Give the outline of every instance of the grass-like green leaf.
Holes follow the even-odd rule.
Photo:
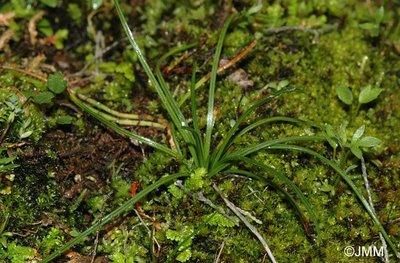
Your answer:
[[[341,86],[336,89],[336,91],[338,96],[341,101],[348,105],[351,105],[353,100],[353,95],[351,91],[348,87],[344,86]]]
[[[195,91],[196,79],[196,75],[197,65],[193,66],[193,71],[192,75],[190,88],[191,100],[191,111],[192,115],[193,131],[194,136],[197,138],[199,143],[197,149],[198,161],[199,165],[203,167],[205,166],[204,147],[200,129],[200,124],[197,107],[197,103]]]
[[[359,103],[361,104],[365,104],[370,102],[376,99],[380,94],[383,90],[379,88],[375,87],[373,87],[369,85],[362,90],[359,95]]]
[[[265,141],[261,143],[241,149],[238,150],[232,153],[227,154],[223,161],[228,160],[234,159],[239,157],[246,156],[264,149],[269,148],[274,145],[278,144],[296,142],[313,142],[324,141],[326,137],[318,135],[314,135],[316,136],[297,136],[285,137],[277,139],[273,139]]]
[[[211,145],[212,132],[214,125],[214,106],[215,96],[216,84],[217,72],[218,68],[223,45],[226,34],[229,26],[235,15],[230,15],[227,19],[221,31],[218,42],[212,65],[211,77],[210,82],[208,98],[207,117],[207,122],[205,139],[204,146],[204,155],[206,160],[210,159],[209,158],[209,153]]]
[[[312,156],[321,161],[325,164],[329,166],[338,173],[351,189],[353,192],[355,194],[366,210],[375,224],[379,229],[382,234],[390,247],[396,255],[396,256],[400,258],[400,254],[398,252],[396,247],[387,233],[384,228],[382,224],[373,211],[373,210],[368,202],[362,194],[361,190],[358,189],[351,179],[335,162],[328,159],[322,155],[310,149],[304,147],[292,145],[286,145],[281,144],[277,145],[274,145],[267,148],[271,149],[275,149],[291,151],[296,151],[306,153]]]
[[[121,127],[111,120],[107,119],[100,111],[86,104],[78,99],[73,91],[71,91],[70,96],[71,100],[78,106],[88,113],[119,134],[138,141],[138,142],[142,143],[159,150],[169,155],[177,158],[181,157],[178,152],[171,149],[148,138],[139,135],[133,132],[127,130]]]
[[[284,172],[278,169],[247,157],[237,158],[249,165],[258,167],[262,168],[262,172],[269,174],[277,179],[285,185],[289,189],[294,193],[304,206],[309,214],[311,221],[315,224],[317,234],[319,230],[318,218],[315,210],[307,198],[298,187],[294,184],[292,180],[285,175]],[[269,178],[265,176],[260,174],[259,176],[265,181],[269,181]]]
[[[44,259],[42,263],[50,262],[57,257],[67,250],[83,241],[85,238],[99,230],[100,228],[122,214],[125,213],[131,209],[133,210],[135,204],[146,196],[153,191],[157,189],[163,185],[169,184],[174,181],[180,178],[188,176],[187,174],[177,173],[179,174],[168,175],[163,177],[138,193],[135,196],[124,203],[119,207],[103,218],[96,222],[90,227],[70,241],[66,243]]]
[[[246,109],[236,122],[234,126],[229,130],[227,134],[219,144],[216,150],[211,158],[212,163],[218,162],[221,158],[223,154],[227,152],[227,150],[237,135],[241,135],[245,133],[241,133],[235,134],[239,129],[240,125],[249,118],[250,115],[254,113],[257,108],[269,102],[273,99],[283,94],[291,92],[295,89],[289,87],[278,91],[267,97],[257,101],[251,105],[248,109]],[[254,128],[258,126],[256,125]]]
[[[354,133],[352,137],[352,142],[355,142],[361,138],[364,133],[365,129],[365,125],[363,125],[359,127]]]
[[[365,136],[358,141],[358,145],[361,147],[373,147],[378,146],[381,142],[381,140],[377,138],[370,136]]]
[[[115,0],[114,3],[123,28],[127,36],[130,43],[138,57],[139,61],[143,68],[151,83],[155,89],[160,99],[164,106],[177,129],[181,131],[181,127],[186,125],[186,121],[176,102],[173,98],[171,93],[162,77],[159,79],[161,82],[161,84],[153,73],[136,41],[133,34],[128,25],[121,8],[118,0]],[[187,133],[182,132],[182,136]]]
[[[47,81],[46,84],[49,90],[51,90],[53,93],[58,94],[62,93],[66,88],[67,86],[67,81],[66,81],[61,73],[57,72],[57,73],[52,74],[49,76]]]
[[[283,186],[288,186],[285,184],[281,185],[270,180],[265,176],[260,175],[246,170],[236,169],[231,169],[226,171],[226,173],[230,173],[235,174],[246,176],[256,180],[262,181],[284,195],[287,199],[292,207],[294,208],[299,216],[302,223],[304,227],[308,230],[309,224],[309,220],[305,214],[304,214],[303,210],[295,199],[292,193],[288,192],[288,190]],[[308,199],[302,194],[300,190],[299,190],[302,197],[300,198],[304,204],[305,202],[309,203]],[[319,231],[318,224],[317,216],[313,216],[316,224],[316,230],[317,236]],[[314,208],[310,205],[310,212],[315,214]],[[296,189],[298,187],[295,185]]]

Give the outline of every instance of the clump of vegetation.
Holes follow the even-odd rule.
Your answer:
[[[83,262],[177,261],[182,262],[253,262],[269,256],[272,261],[348,262],[358,260],[341,253],[346,246],[375,245],[385,247],[383,262],[394,262],[399,235],[399,189],[398,108],[399,6],[396,2],[350,1],[273,1],[267,4],[256,0],[215,2],[210,0],[190,1],[121,1],[121,8],[129,18],[123,30],[114,30],[117,19],[113,1],[12,0],[0,6],[0,261],[19,262],[56,259]],[[129,32],[128,23],[135,28],[135,37]],[[203,88],[209,81],[210,87],[207,93]],[[362,259],[374,263],[376,257]]]
[[[278,185],[274,186],[286,194],[299,212],[304,216],[293,196],[297,197],[302,203],[313,221],[317,221],[314,210],[308,200],[292,181],[279,170],[266,164],[252,160],[247,156],[266,149],[296,151],[307,153],[323,162],[335,170],[350,187],[367,211],[394,253],[398,256],[396,247],[386,232],[371,206],[344,170],[341,170],[337,163],[308,148],[289,144],[298,141],[312,142],[322,140],[326,137],[316,135],[312,136],[295,136],[268,140],[248,147],[235,147],[235,139],[247,133],[258,126],[272,122],[279,121],[294,123],[302,123],[294,118],[280,117],[262,118],[254,122],[250,122],[245,128],[240,129],[240,125],[246,122],[251,114],[259,107],[268,102],[273,98],[288,91],[283,88],[269,96],[254,103],[246,109],[219,143],[214,142],[216,136],[213,133],[215,122],[214,109],[217,71],[221,53],[227,30],[234,17],[229,17],[222,30],[218,42],[215,55],[213,60],[209,90],[205,132],[203,133],[200,125],[200,121],[197,111],[197,104],[195,92],[196,82],[196,67],[194,67],[190,89],[191,97],[191,126],[186,119],[172,95],[160,71],[155,76],[149,66],[133,36],[124,17],[119,3],[115,0],[115,5],[123,27],[137,56],[166,110],[174,126],[172,149],[124,129],[112,120],[110,114],[100,111],[106,108],[96,103],[87,104],[79,100],[74,90],[70,91],[71,99],[81,108],[115,131],[152,147],[176,159],[182,165],[178,173],[165,176],[136,194],[133,198],[125,203],[48,257],[43,262],[48,262],[56,257],[62,252],[79,242],[88,235],[94,232],[114,218],[124,212],[141,199],[164,184],[168,184],[179,178],[186,177],[193,174],[184,182],[188,191],[194,191],[199,190],[206,186],[203,181],[205,177],[210,179],[225,173],[233,173],[268,182],[268,178],[263,175],[259,175],[251,170],[237,168],[241,166],[260,166],[264,172],[278,178],[292,193]],[[377,145],[377,139],[370,137],[361,138],[364,131],[364,125],[355,132],[349,147],[356,156],[361,158],[361,151],[359,147],[371,147]],[[275,258],[265,240],[246,218],[246,214],[237,210],[235,206],[222,196],[227,205],[259,239],[271,260],[275,263]],[[194,230],[186,227],[181,235],[173,231],[167,231],[167,238],[177,241],[189,242],[186,246],[190,245]],[[360,103],[367,103],[376,98],[379,93],[367,88],[360,93]],[[182,250],[182,244],[177,248],[180,252],[177,261],[186,261],[192,256],[189,249]],[[348,92],[343,93],[339,88],[339,98],[350,101]],[[347,146],[346,138],[342,138],[341,145]],[[331,145],[335,144],[331,141],[334,137],[330,136]],[[332,130],[328,128],[328,132],[331,136]],[[211,145],[218,145],[214,150]],[[214,185],[215,189],[219,192],[218,187]]]

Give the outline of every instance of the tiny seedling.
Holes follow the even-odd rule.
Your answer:
[[[279,90],[272,91],[269,95],[249,105],[222,139],[218,139],[214,130],[215,120],[215,96],[218,68],[225,36],[231,23],[239,20],[240,16],[232,15],[226,21],[221,30],[212,64],[208,94],[207,113],[205,117],[206,128],[201,127],[201,117],[198,113],[198,107],[196,97],[196,66],[193,71],[189,93],[191,101],[191,114],[190,118],[185,117],[180,107],[180,103],[174,99],[165,80],[159,70],[154,74],[137,43],[133,34],[128,25],[118,1],[114,1],[117,12],[124,30],[145,72],[157,94],[168,115],[172,128],[173,148],[127,130],[110,118],[105,109],[101,109],[81,96],[73,89],[69,90],[71,100],[84,111],[94,117],[107,127],[124,136],[128,137],[153,148],[174,159],[180,164],[181,168],[176,174],[165,175],[138,193],[109,214],[97,221],[89,228],[70,241],[60,247],[41,262],[49,262],[54,259],[73,246],[80,243],[88,236],[94,233],[110,221],[132,209],[135,203],[162,186],[170,184],[180,179],[190,180],[191,176],[200,170],[204,172],[206,177],[211,180],[218,176],[234,173],[267,183],[271,182],[271,176],[283,183],[276,186],[278,190],[284,192],[294,206],[304,217],[308,218],[313,222],[318,235],[318,218],[315,210],[302,192],[281,170],[265,163],[259,162],[249,157],[261,151],[285,151],[306,153],[319,160],[333,169],[347,184],[364,207],[394,253],[398,256],[397,249],[374,212],[369,203],[345,171],[341,169],[337,162],[329,159],[311,149],[293,144],[299,142],[309,143],[326,141],[326,136],[322,135],[305,136],[296,136],[270,139],[248,146],[237,145],[237,138],[243,136],[258,127],[275,122],[282,122],[305,125],[310,123],[287,117],[266,117],[251,122],[250,118],[256,109],[281,95],[294,90],[289,87],[283,87]],[[298,204],[299,201],[307,211],[307,217]],[[270,251],[266,249],[269,257],[274,262],[274,257]],[[354,143],[358,143],[362,134],[356,137]]]
[[[365,131],[365,125],[360,126],[352,135],[351,140],[347,135],[347,127],[348,123],[344,121],[336,132],[330,124],[325,125],[325,132],[327,141],[334,150],[334,159],[336,156],[336,151],[339,145],[343,149],[348,149],[360,160],[363,156],[363,152],[367,151],[369,147],[372,148],[377,146],[382,142],[378,138],[370,136],[363,136]]]
[[[368,85],[361,90],[358,97],[358,99],[355,103],[353,92],[348,87],[344,86],[339,86],[336,90],[337,95],[340,100],[345,104],[354,108],[352,112],[352,119],[357,115],[360,109],[361,105],[370,103],[371,102],[377,99],[380,94],[383,90],[383,89],[369,85]]]
[[[66,89],[67,85],[66,79],[65,81],[61,73],[57,72],[58,73],[51,74],[48,78],[45,85],[46,89],[35,94],[32,94],[32,98],[35,103],[40,104],[50,104],[55,96],[62,93]]]
[[[369,149],[377,146],[382,143],[379,139],[371,136],[364,136],[365,129],[365,125],[360,126],[352,135],[351,139],[347,137],[347,122],[343,122],[340,127],[338,131],[334,131],[333,127],[330,125],[325,125],[325,132],[327,140],[330,145],[334,150],[334,158],[336,158],[336,152],[338,147],[340,147],[341,151],[340,157],[338,162],[340,166],[346,163],[348,156],[348,148],[354,156],[358,158],[361,164],[362,177],[364,181],[365,188],[368,196],[368,201],[371,207],[372,212],[376,214],[373,203],[371,191],[367,173],[366,166],[363,154]],[[386,242],[381,232],[379,235],[383,246],[384,252],[384,258],[385,262],[388,262],[388,254]],[[346,172],[349,172],[358,167],[358,166],[354,164],[346,169]],[[338,177],[334,185],[338,183],[340,178]]]

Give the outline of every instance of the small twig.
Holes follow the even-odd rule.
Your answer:
[[[36,73],[22,69],[15,67],[11,65],[1,65],[0,68],[4,69],[9,70],[15,71],[23,74],[26,75],[33,77],[41,81],[46,82],[47,80],[46,76],[42,75],[38,73]]]
[[[400,218],[396,218],[396,219],[391,220],[387,223],[391,224],[395,224],[400,222]]]
[[[134,208],[135,213],[138,217],[140,221],[144,226],[148,232],[149,238],[151,238],[156,244],[159,250],[160,246],[161,247],[159,243],[152,233],[152,229],[151,231],[150,229],[144,221],[142,217],[139,212],[135,209]]]
[[[79,114],[82,114],[82,111],[73,105],[69,103],[65,102],[60,102],[59,105],[62,106],[63,106],[72,110]]]
[[[188,194],[195,198],[199,201],[202,202],[207,205],[214,209],[219,213],[223,215],[229,219],[233,222],[237,221],[235,220],[236,218],[229,215],[225,212],[223,208],[217,205],[216,205],[209,199],[204,196],[203,192],[199,192],[195,193],[188,192]],[[175,185],[184,190],[184,186],[182,185],[181,181],[177,181],[175,184]]]
[[[4,48],[11,39],[13,37],[14,33],[15,32],[11,29],[9,29],[5,31],[0,37],[0,50],[4,49]]]
[[[94,243],[94,246],[91,259],[91,263],[94,263],[96,256],[97,252],[97,248],[99,239],[99,231],[97,231],[96,236]]]
[[[31,44],[34,45],[35,45],[37,41],[36,36],[37,38],[38,33],[36,29],[36,25],[39,20],[45,15],[45,11],[42,10],[37,13],[29,20],[28,25],[28,30]]]
[[[29,143],[25,141],[22,142],[15,143],[5,144],[4,147],[7,148],[18,148],[23,146]]]
[[[239,212],[253,221],[258,224],[262,224],[262,221],[258,219],[252,215],[247,211],[240,209],[242,208],[237,207],[237,208]]]
[[[251,192],[245,196],[254,195],[262,204],[263,200],[257,195],[257,192],[259,192],[259,191],[255,191],[252,187],[248,186],[247,186],[248,188]]]
[[[213,208],[219,213],[230,219],[230,220],[234,222],[236,221],[235,218],[229,215],[225,212],[223,208],[216,205],[210,200],[204,196],[202,192],[198,192],[200,193],[195,194],[195,197],[200,201],[208,205]]]
[[[77,72],[70,74],[69,77],[75,77],[79,76],[84,75],[87,69],[97,60],[102,57],[108,52],[114,48],[117,47],[120,42],[119,41],[115,41],[110,45],[106,47],[100,52],[95,54],[94,58],[90,61],[85,64],[82,69]]]
[[[376,213],[373,202],[372,197],[370,186],[368,179],[368,175],[366,169],[365,161],[363,157],[361,157],[361,164],[362,174],[364,182],[365,187],[367,192],[368,197],[368,201],[371,207],[372,212],[376,215]],[[383,260],[385,263],[389,263],[389,258],[386,241],[385,240],[382,234],[383,233],[379,233],[380,240],[381,240],[384,252],[384,255]]]
[[[246,226],[258,239],[266,251],[270,259],[273,263],[276,263],[275,257],[273,255],[267,243],[260,233],[258,231],[247,219],[234,204],[227,199],[216,185],[217,184],[213,184],[213,187],[217,193],[218,193],[229,208],[234,212],[236,216],[238,216],[241,220]]]
[[[218,253],[215,259],[214,263],[219,263],[221,255],[222,255],[222,251],[223,251],[225,245],[225,241],[223,241],[221,245]]]
[[[0,137],[0,145],[2,145],[3,141],[4,140],[6,135],[8,132],[11,125],[10,121],[7,121],[6,124],[6,126],[3,131]]]
[[[183,53],[180,57],[175,60],[163,69],[163,73],[168,75],[172,70],[184,60],[188,58],[190,55],[194,53],[194,51],[190,52],[187,52]]]
[[[218,74],[220,74],[236,64],[249,54],[251,50],[256,46],[258,40],[254,40],[244,48],[237,53],[233,58],[226,63],[222,65],[220,65],[217,71]],[[194,89],[196,90],[204,85],[211,77],[211,72],[203,77],[195,84],[195,88]],[[186,93],[180,100],[178,105],[182,105],[190,96],[190,92],[186,92]]]

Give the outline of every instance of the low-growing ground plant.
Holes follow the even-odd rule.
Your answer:
[[[80,243],[89,235],[94,233],[107,223],[131,209],[137,202],[164,185],[172,184],[175,180],[186,178],[185,183],[195,190],[199,188],[197,184],[202,184],[204,177],[211,187],[213,178],[226,174],[236,174],[265,182],[272,185],[284,193],[300,214],[312,222],[316,230],[316,239],[318,243],[318,216],[310,203],[300,189],[280,170],[272,166],[253,160],[251,156],[261,151],[284,151],[305,153],[317,159],[333,169],[350,188],[366,210],[393,252],[399,257],[396,247],[382,225],[375,213],[373,208],[345,171],[341,169],[336,159],[331,160],[319,153],[307,147],[296,145],[294,143],[303,143],[309,145],[315,142],[325,142],[332,139],[319,127],[308,122],[280,116],[250,120],[255,110],[283,94],[293,91],[289,86],[274,91],[270,90],[270,94],[253,103],[245,109],[226,134],[220,138],[214,131],[215,121],[215,96],[217,85],[217,73],[225,36],[230,25],[241,19],[240,15],[231,15],[226,21],[220,33],[215,54],[213,60],[208,94],[207,113],[205,117],[205,127],[201,127],[202,118],[199,114],[196,93],[196,65],[193,70],[190,88],[190,98],[191,116],[185,116],[178,103],[171,93],[167,84],[159,70],[154,74],[137,43],[134,36],[125,19],[119,1],[114,1],[123,28],[140,62],[168,115],[168,120],[171,124],[171,134],[173,142],[168,145],[160,143],[132,132],[122,127],[117,121],[118,114],[98,103],[82,96],[75,90],[71,88],[69,92],[72,101],[84,111],[97,119],[107,127],[122,135],[149,146],[176,160],[179,166],[176,173],[163,176],[159,180],[144,188],[132,198],[110,213],[96,222],[89,228],[45,258],[42,262],[49,262],[54,259],[73,246]],[[249,146],[241,146],[237,144],[237,139],[247,134],[256,128],[274,122],[282,122],[301,125],[307,125],[316,130],[316,135],[275,138],[259,142]],[[258,237],[273,263],[276,261],[264,239],[246,220],[237,215],[246,226]],[[187,241],[174,238],[174,232],[170,232],[168,237],[181,243]],[[281,182],[277,185],[270,181],[271,176]],[[228,201],[224,199],[228,207],[233,210]],[[360,134],[356,141],[363,140]],[[192,239],[192,235],[188,235],[188,240]],[[218,192],[218,188],[214,185],[214,189]]]

